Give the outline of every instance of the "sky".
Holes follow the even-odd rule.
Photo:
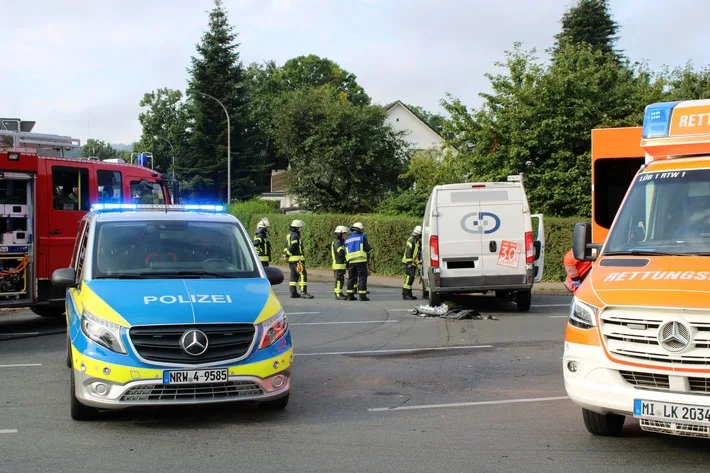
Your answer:
[[[441,113],[440,101],[450,93],[472,108],[481,104],[479,93],[490,90],[484,73],[500,71],[494,65],[517,40],[527,49],[535,48],[543,59],[560,28],[560,18],[575,0],[223,0],[231,22],[239,34],[240,54],[243,64],[273,60],[280,65],[293,56],[315,54],[333,60],[352,73],[376,103],[384,104],[399,100]],[[2,31],[0,62],[0,115],[38,122],[33,131],[66,135],[81,139],[95,138],[114,143],[130,143],[140,138],[139,103],[144,93],[163,87],[185,90],[191,56],[207,26],[212,0],[0,0]],[[698,67],[710,63],[710,49],[705,41],[705,20],[710,12],[710,2],[702,0],[611,0],[612,14],[620,26],[620,47],[631,60],[646,60],[652,68],[683,65],[691,59]]]

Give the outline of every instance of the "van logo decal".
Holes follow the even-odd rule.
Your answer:
[[[474,212],[465,215],[461,221],[461,227],[465,232],[473,234],[490,234],[495,232],[500,228],[501,222],[498,216],[489,212]]]

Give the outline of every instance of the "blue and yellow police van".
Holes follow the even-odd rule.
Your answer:
[[[263,267],[243,225],[220,206],[192,205],[96,204],[80,222],[70,266],[53,272],[52,283],[66,288],[67,344],[67,363],[71,370],[71,417],[76,420],[94,419],[100,410],[147,406],[181,405],[254,400],[266,409],[285,409],[289,400],[293,347],[286,315],[271,286],[283,282],[283,273],[277,268]]]

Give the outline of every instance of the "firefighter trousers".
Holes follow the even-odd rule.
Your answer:
[[[411,291],[415,280],[416,272],[416,267],[413,265],[408,265],[410,266],[405,265],[405,270],[404,282],[402,288],[407,291]]]
[[[340,296],[343,294],[343,290],[345,285],[345,276],[346,270],[334,270],[335,284],[334,291],[336,296]]]
[[[350,263],[348,271],[347,294],[351,295],[355,293],[355,285],[357,280],[357,293],[364,296],[367,292],[367,285],[368,271],[367,262],[358,262],[356,263]]]
[[[301,291],[304,293],[307,285],[307,272],[305,266],[305,262],[289,262],[290,274],[290,280],[289,285],[292,291],[297,287],[300,287]],[[300,263],[302,267],[302,271],[300,273],[298,270],[299,263]]]

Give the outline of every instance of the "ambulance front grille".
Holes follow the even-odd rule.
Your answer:
[[[675,317],[679,313],[667,310],[635,309],[622,309],[612,308],[601,312],[600,327],[606,349],[616,360],[632,362],[644,362],[658,366],[666,367],[689,366],[706,367],[710,366],[710,311],[684,311],[681,317]],[[690,343],[687,349],[680,352],[667,351],[659,342],[659,330],[668,322],[674,320],[686,324],[690,329]]]
[[[710,438],[710,427],[689,424],[675,423],[663,421],[644,419],[640,419],[640,426],[642,430],[650,432],[687,437],[702,438]]]
[[[223,400],[244,397],[261,396],[264,392],[257,383],[250,381],[231,381],[233,382],[189,385],[165,385],[161,384],[140,386],[129,389],[121,398],[121,402],[181,401],[192,401]]]
[[[620,371],[622,378],[628,383],[636,387],[643,388],[659,389],[666,390],[670,389],[669,376],[651,373],[627,371]]]
[[[132,327],[129,331],[129,338],[138,355],[145,360],[157,362],[176,363],[185,365],[237,360],[246,356],[253,343],[256,332],[254,324],[198,324],[194,325],[176,325],[142,326]],[[185,352],[180,344],[180,339],[187,331],[194,329],[200,330],[208,337],[207,350],[199,356],[193,356]]]

